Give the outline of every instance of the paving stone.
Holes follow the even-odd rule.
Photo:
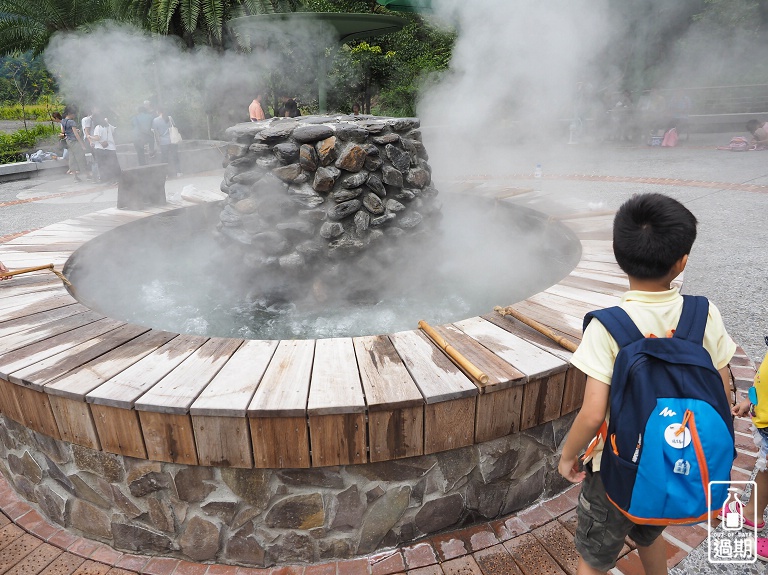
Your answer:
[[[78,538],[66,549],[71,553],[78,555],[85,558],[89,558],[91,554],[99,548],[99,543],[83,538]]]
[[[309,565],[305,567],[303,575],[336,575],[337,566],[335,561],[331,563],[320,564],[314,565]]]
[[[125,570],[121,568],[112,567],[107,573],[106,575],[136,575],[136,573],[134,572]]]
[[[112,567],[104,564],[93,561],[86,561],[71,574],[74,575],[106,575],[108,571],[110,571]]]
[[[511,539],[529,531],[529,527],[516,516],[512,516],[505,519],[492,522],[490,524],[499,540],[504,541]]]
[[[692,526],[670,526],[665,529],[665,534],[669,534],[692,548],[696,547],[707,539],[708,534],[707,529],[698,525],[694,525]]]
[[[53,545],[47,544],[42,544],[34,550],[21,561],[3,575],[36,575],[48,566],[58,557],[62,555],[62,551]]]
[[[444,572],[439,564],[432,565],[423,567],[407,571],[408,575],[444,575]]]
[[[79,538],[65,530],[61,529],[56,533],[51,536],[48,540],[48,542],[60,548],[65,550],[69,548]]]
[[[206,575],[236,575],[237,570],[237,566],[221,565],[211,565],[207,571]],[[297,575],[301,575],[300,571]]]
[[[185,561],[181,561],[173,575],[205,575],[208,568],[208,564],[202,564]]]
[[[486,548],[497,544],[500,542],[490,524],[486,523],[469,528],[461,530],[456,533],[458,537],[462,539],[465,543],[465,547],[471,552]]]
[[[503,545],[499,544],[476,552],[472,555],[484,575],[521,575],[521,572],[515,563],[512,557]]]
[[[150,560],[143,569],[143,573],[147,575],[172,575],[180,563],[180,560],[176,559],[161,557],[155,557]]]
[[[477,563],[471,555],[462,557],[457,558],[444,562],[441,566],[445,574],[446,575],[483,575]]]
[[[518,518],[532,530],[537,528],[552,520],[552,516],[544,507],[537,505],[538,506],[531,507],[522,511],[517,514]]]
[[[82,558],[69,553],[63,553],[56,558],[53,562],[40,573],[40,575],[70,575],[81,565],[86,561]]]
[[[562,493],[556,497],[542,503],[541,505],[548,513],[554,517],[557,517],[575,508],[575,503],[568,497],[566,493]]]
[[[139,571],[146,565],[150,558],[149,557],[141,556],[130,554],[124,554],[122,558],[119,560],[115,566],[118,567],[130,570]]]
[[[270,569],[254,568],[242,567],[238,567],[237,572],[236,570],[236,575],[269,575]],[[173,575],[178,575],[178,570],[175,574]],[[335,565],[333,573],[335,574]]]
[[[0,553],[0,574],[14,566],[43,543],[34,536],[29,534],[24,534],[2,550]]]
[[[546,550],[556,561],[560,567],[570,575],[575,575],[578,563],[578,555],[574,546],[573,536],[560,522],[553,521],[531,532],[541,543]]]
[[[435,551],[431,544],[424,542],[412,546],[406,547],[402,549],[406,565],[409,570],[434,564],[438,562],[437,556]]]
[[[354,559],[347,561],[339,561],[337,564],[337,571],[338,575],[369,575],[369,565],[367,559]]]
[[[395,573],[399,573],[405,571],[405,565],[402,553],[397,551],[387,553],[385,556],[380,558],[375,556],[369,558],[370,568],[371,575],[391,575]]]
[[[443,561],[445,561],[468,554],[469,552],[466,547],[464,542],[451,534],[445,534],[436,536],[430,539],[430,542],[438,553],[438,557]]]
[[[123,555],[123,553],[114,549],[107,545],[102,545],[89,556],[90,559],[111,565],[115,565]]]
[[[8,524],[0,530],[0,551],[12,543],[24,534],[24,530],[14,524]]]
[[[532,534],[525,534],[505,542],[504,545],[509,552],[524,575],[564,575],[564,571],[559,566],[547,551],[538,542]]]

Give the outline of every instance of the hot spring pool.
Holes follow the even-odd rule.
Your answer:
[[[362,336],[414,329],[421,318],[436,325],[490,312],[494,306],[512,304],[557,282],[575,266],[581,255],[580,243],[569,229],[538,212],[514,205],[444,193],[440,231],[411,235],[382,243],[365,256],[376,261],[372,268],[359,261],[345,260],[330,262],[313,277],[284,277],[268,265],[247,267],[213,233],[221,205],[212,204],[176,210],[124,225],[87,243],[74,253],[63,270],[74,286],[74,296],[90,308],[116,319],[163,330],[196,335],[253,339],[290,339]]]

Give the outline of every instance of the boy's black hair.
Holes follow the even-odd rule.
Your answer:
[[[620,207],[614,219],[613,230],[613,247],[616,260],[622,270],[630,276],[641,279],[659,279],[665,277],[670,271],[673,265],[685,255],[689,254],[696,237],[697,219],[684,205],[671,197],[656,193],[634,195]]]
[[[747,131],[754,134],[754,133],[760,126],[761,125],[759,121],[755,119],[751,119],[746,125],[746,127]]]

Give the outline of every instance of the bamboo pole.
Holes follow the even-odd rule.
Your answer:
[[[428,324],[421,319],[418,324],[419,328],[437,345],[441,348],[456,365],[465,373],[482,384],[487,384],[488,380],[488,376],[473,364],[453,347]]]
[[[578,346],[566,338],[557,334],[552,330],[546,326],[524,315],[510,306],[505,308],[498,306],[493,310],[503,316],[511,316],[557,343],[562,347],[571,352],[575,352]]]
[[[4,272],[0,276],[4,278],[11,277],[22,274],[38,271],[42,271],[47,270],[51,271],[60,278],[65,285],[72,287],[72,285],[62,273],[54,269],[54,265],[53,263],[42,266],[23,268],[17,270]]]

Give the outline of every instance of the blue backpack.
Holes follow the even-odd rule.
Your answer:
[[[610,423],[601,429],[604,446],[600,474],[608,497],[629,519],[638,524],[662,525],[699,523],[717,512],[728,495],[727,484],[712,485],[712,502],[708,504],[708,483],[715,480],[729,481],[735,450],[733,423],[721,377],[703,345],[709,302],[705,297],[685,296],[680,320],[673,336],[668,338],[645,338],[623,309],[615,307],[588,313],[584,320],[584,330],[592,318],[598,320],[616,341],[620,349],[615,361],[610,393]]]

